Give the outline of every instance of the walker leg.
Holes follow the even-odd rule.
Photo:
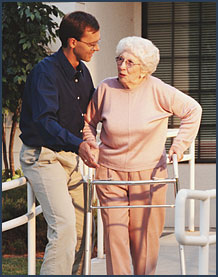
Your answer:
[[[184,246],[183,245],[179,245],[179,250],[180,260],[181,274],[182,275],[186,275],[185,260],[184,250]]]
[[[91,211],[89,211],[86,216],[87,216],[86,221],[86,232],[85,245],[85,249],[84,266],[84,275],[90,275],[91,271],[91,233],[92,219],[92,215]]]
[[[85,248],[84,267],[84,275],[90,275],[91,271],[91,243],[92,225],[92,211],[91,207],[92,199],[92,191],[91,176],[90,169],[89,171],[89,178],[87,184],[87,204],[86,223],[86,227],[85,244]]]
[[[173,154],[173,165],[174,173],[174,177],[176,180],[176,182],[174,187],[175,195],[175,199],[179,189],[179,177],[178,164],[177,155],[175,154]],[[186,275],[185,261],[184,246],[179,244],[179,251],[180,261],[181,275]]]

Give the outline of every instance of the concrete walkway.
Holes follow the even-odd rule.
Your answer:
[[[160,242],[160,250],[157,268],[156,271],[156,275],[181,275],[180,267],[179,248],[174,234],[173,233],[167,234],[161,237]],[[199,246],[186,246],[184,247],[186,266],[186,275],[198,275],[198,260]],[[103,259],[93,258],[91,264],[91,275],[106,275],[106,267],[105,258]],[[209,250],[209,275],[216,275],[216,245],[210,245]],[[199,232],[196,232],[194,234],[198,236]],[[193,235],[193,233],[190,234]]]

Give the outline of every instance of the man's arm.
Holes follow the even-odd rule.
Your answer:
[[[100,167],[99,166],[95,159],[94,151],[99,149],[98,148],[97,144],[93,141],[84,141],[80,144],[79,149],[79,155],[87,166],[94,168]]]

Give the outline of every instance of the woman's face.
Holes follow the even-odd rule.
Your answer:
[[[136,57],[132,54],[126,51],[122,53],[116,58],[118,71],[118,78],[120,82],[124,87],[124,88],[128,88],[131,89],[137,87],[143,80],[145,76],[142,71],[142,68],[141,63],[137,57]]]

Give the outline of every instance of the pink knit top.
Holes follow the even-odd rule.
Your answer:
[[[92,99],[89,104],[85,118],[85,126],[83,132],[84,140],[96,140],[96,129],[98,122],[102,122],[102,127],[100,136],[101,142],[99,150],[99,164],[105,167],[121,171],[138,171],[155,168],[164,165],[166,161],[165,145],[168,126],[168,118],[174,114],[181,118],[181,123],[177,137],[174,139],[173,144],[179,151],[184,152],[195,138],[197,134],[200,124],[202,110],[197,101],[175,88],[167,84],[155,77],[149,76],[136,89],[124,89],[117,78],[108,78],[101,82],[94,94]]]

